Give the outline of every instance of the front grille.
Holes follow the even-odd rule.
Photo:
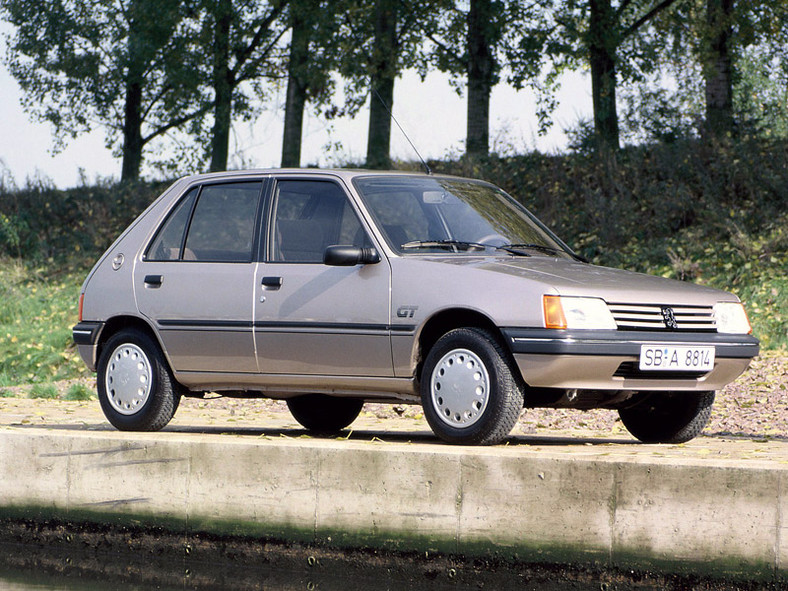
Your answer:
[[[646,371],[640,370],[638,362],[628,361],[621,363],[614,375],[614,377],[629,379],[673,380],[684,380],[697,379],[707,374],[709,372],[665,371]]]
[[[616,322],[618,328],[622,330],[645,330],[710,331],[716,331],[716,323],[712,306],[681,305],[640,304],[618,303],[608,303],[609,308]],[[668,328],[664,319],[663,308],[671,308],[677,327],[672,329]]]

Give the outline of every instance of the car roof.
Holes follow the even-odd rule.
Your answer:
[[[330,169],[308,168],[266,168],[262,169],[250,169],[218,172],[199,174],[182,177],[179,181],[188,183],[222,179],[241,178],[253,176],[305,175],[316,176],[328,176],[337,177],[347,180],[362,176],[366,177],[373,176],[387,177],[394,176],[430,178],[461,178],[452,175],[434,174],[429,175],[422,171],[388,171],[361,169]]]

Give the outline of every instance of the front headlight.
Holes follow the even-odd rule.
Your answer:
[[[597,298],[543,295],[543,307],[545,328],[552,329],[617,329],[616,323],[604,300]]]
[[[714,307],[714,316],[718,333],[737,334],[748,334],[753,332],[745,310],[743,304],[736,302],[718,302]]]

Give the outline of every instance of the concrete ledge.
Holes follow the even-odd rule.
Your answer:
[[[438,551],[473,556],[492,556],[530,562],[579,563],[772,581],[788,581],[788,462],[742,462],[691,457],[685,460],[558,453],[523,453],[523,448],[475,448],[315,439],[269,439],[181,433],[138,434],[9,428],[0,431],[0,512],[32,519],[54,515],[76,520],[143,522],[189,531],[242,534],[347,547],[376,547],[397,550]]]

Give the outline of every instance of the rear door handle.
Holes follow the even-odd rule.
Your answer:
[[[277,290],[281,287],[283,282],[283,278],[276,276],[267,276],[262,278],[262,285],[263,289],[268,290]]]
[[[162,275],[146,275],[144,279],[144,284],[149,287],[156,288],[160,287],[162,283]]]

